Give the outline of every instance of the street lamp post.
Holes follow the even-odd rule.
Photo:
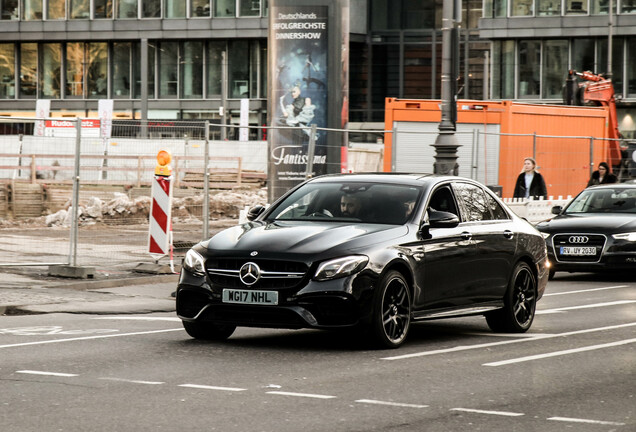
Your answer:
[[[444,0],[443,5],[442,28],[442,63],[441,86],[442,97],[441,106],[441,120],[438,127],[439,133],[434,144],[436,152],[434,166],[434,173],[439,174],[454,175],[458,175],[457,152],[458,145],[455,135],[456,127],[452,104],[456,104],[455,96],[453,90],[456,77],[452,75],[453,53],[455,53],[452,46],[452,35],[455,25],[454,13],[457,6],[453,0]],[[459,12],[461,15],[461,6],[459,6]]]

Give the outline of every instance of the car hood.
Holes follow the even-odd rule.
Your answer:
[[[212,237],[208,244],[208,253],[214,255],[221,253],[230,253],[236,256],[257,252],[259,256],[271,254],[296,256],[300,254],[331,254],[352,252],[359,248],[394,240],[407,234],[409,230],[406,226],[401,226],[374,224],[357,224],[330,222],[315,222],[277,221],[275,222],[251,222],[224,230]]]
[[[550,220],[539,223],[536,227],[541,231],[547,232],[588,230],[589,231],[605,231],[609,230],[617,232],[636,230],[636,217],[632,214],[622,214],[612,213],[614,214],[590,215],[559,215]]]

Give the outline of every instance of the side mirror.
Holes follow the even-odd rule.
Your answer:
[[[551,213],[557,215],[561,214],[562,210],[563,210],[562,206],[555,206],[551,208]]]
[[[255,205],[257,206],[251,207],[248,211],[247,216],[246,216],[249,221],[252,221],[262,214],[265,210],[265,206],[261,205]]]
[[[449,212],[439,211],[431,211],[429,214],[429,226],[432,228],[452,228],[457,226],[460,221],[457,215]]]

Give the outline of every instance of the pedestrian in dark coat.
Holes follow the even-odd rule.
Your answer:
[[[524,158],[524,164],[522,172],[518,176],[515,187],[513,197],[516,198],[529,198],[538,199],[542,197],[547,200],[547,188],[543,177],[536,169],[536,161],[530,157]]]
[[[605,162],[601,162],[598,167],[598,170],[594,171],[587,185],[588,187],[590,186],[602,184],[616,183],[618,179],[611,171],[607,163]]]

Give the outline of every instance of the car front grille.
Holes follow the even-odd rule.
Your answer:
[[[232,259],[208,259],[206,263],[206,269],[211,282],[215,286],[228,288],[271,289],[283,289],[296,287],[302,282],[308,270],[307,265],[301,262],[268,260]],[[243,283],[240,278],[240,270],[245,264],[250,262],[258,265],[260,277],[257,282],[249,286]]]
[[[599,234],[570,233],[568,234],[558,234],[554,236],[553,241],[554,250],[557,261],[571,263],[577,262],[584,263],[592,263],[600,261],[601,257],[606,241],[606,236]],[[594,248],[594,253],[590,254],[590,248]]]

